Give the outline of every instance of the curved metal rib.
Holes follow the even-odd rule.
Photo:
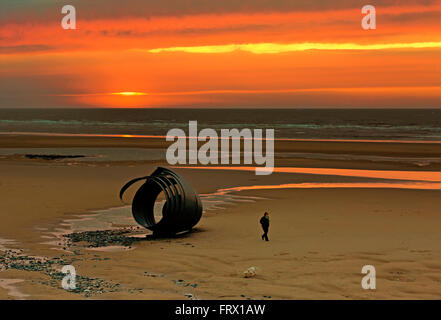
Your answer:
[[[132,206],[132,213],[136,221],[141,225],[155,233],[174,234],[184,231],[191,230],[199,221],[202,215],[202,205],[199,196],[186,180],[171,170],[159,166],[151,175],[134,179],[125,184],[120,191],[120,196],[121,200],[125,191],[134,183],[141,180],[146,180],[144,184],[138,189],[133,199]],[[162,211],[162,220],[156,221],[154,215],[154,206],[157,198],[162,191],[166,199]]]

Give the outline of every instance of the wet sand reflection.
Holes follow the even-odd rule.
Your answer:
[[[287,167],[280,167],[272,169],[274,173],[295,173],[304,174],[325,175],[342,176],[349,177],[370,178],[383,179],[416,181],[441,182],[441,172],[437,171],[403,171],[381,170],[371,170],[349,169],[319,168],[309,168]],[[203,167],[194,167],[182,166],[178,168],[196,169],[217,170],[242,171],[255,171],[256,167],[211,167],[207,166]],[[264,171],[264,168],[260,169]]]

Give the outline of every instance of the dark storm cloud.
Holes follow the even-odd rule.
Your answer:
[[[211,13],[216,14],[234,13],[273,12],[300,11],[322,11],[360,8],[369,2],[365,0],[323,0],[319,1],[303,0],[244,0],[240,1],[236,0],[211,1],[205,0],[167,0],[163,1],[153,0],[128,0],[124,1],[96,0],[24,0],[20,1],[14,0],[1,0],[0,23],[10,22],[41,21],[59,18],[61,14],[61,8],[67,4],[75,5],[79,19],[116,18],[129,17],[174,16]],[[410,0],[406,1],[386,0],[379,0],[371,3],[378,7],[393,6],[409,6],[414,4],[428,6],[439,2],[434,0]]]
[[[139,32],[131,30],[100,30],[96,32],[89,30],[85,31],[89,34],[99,33],[99,35],[113,38],[116,37],[116,38],[121,37],[121,38],[134,37],[138,38],[156,36],[179,35],[189,36],[196,35],[208,35],[239,32],[256,31],[273,30],[281,27],[280,26],[274,25],[256,25],[250,24],[252,25],[227,26],[223,27],[209,28],[186,28],[166,30],[162,29],[155,30],[143,32]]]
[[[441,11],[432,11],[430,12],[408,13],[404,13],[397,15],[392,15],[388,14],[382,15],[382,19],[390,23],[409,23],[422,22],[425,24],[431,23],[435,23],[439,24],[441,20]]]
[[[56,47],[45,45],[20,45],[16,46],[0,46],[0,54],[19,53],[36,52],[40,52],[54,50],[55,48]]]
[[[36,107],[59,106],[69,106],[72,99],[67,99],[60,94],[72,94],[79,93],[74,89],[72,89],[73,85],[82,81],[80,77],[70,75],[58,74],[52,75],[21,75],[0,77],[0,107],[14,107],[18,106],[25,107],[31,106]]]

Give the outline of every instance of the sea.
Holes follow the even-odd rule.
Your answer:
[[[276,139],[335,139],[356,140],[360,139],[381,140],[441,141],[441,109],[126,109],[122,108],[116,109],[101,108],[89,109],[81,108],[61,109],[0,109],[0,133],[68,134],[154,136],[164,136],[171,128],[180,128],[187,132],[189,120],[198,120],[198,129],[211,128],[216,130],[237,128],[264,129],[274,129]]]

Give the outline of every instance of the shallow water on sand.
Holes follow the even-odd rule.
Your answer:
[[[6,290],[7,290],[9,296],[10,296],[18,300],[25,300],[29,295],[23,293],[19,291],[15,284],[25,281],[26,280],[20,279],[0,279],[0,287]]]
[[[379,170],[342,169],[326,168],[311,168],[289,167],[278,167],[273,168],[272,172],[277,173],[311,174],[316,175],[324,175],[364,178],[411,181],[417,181],[436,182],[441,183],[441,172],[437,171],[411,171]],[[204,167],[181,167],[179,168],[194,169],[217,170],[242,171],[255,171],[256,167],[234,167],[206,166]],[[263,170],[266,168],[261,168],[259,169]]]

